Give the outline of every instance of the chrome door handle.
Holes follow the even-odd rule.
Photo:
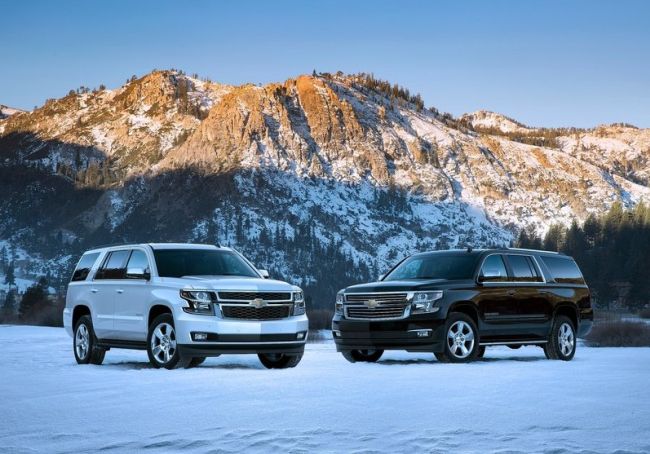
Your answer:
[[[508,290],[507,293],[508,296],[514,296],[516,292],[515,290]]]
[[[91,291],[93,293],[97,293],[98,291],[98,289],[94,288],[92,288]]]
[[[122,289],[117,289],[116,292],[120,294],[122,294],[124,290]]]

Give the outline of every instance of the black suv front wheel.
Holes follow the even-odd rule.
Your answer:
[[[477,358],[480,349],[478,331],[475,322],[467,315],[463,313],[451,313],[447,319],[445,327],[445,342],[444,351],[435,353],[436,358],[442,362],[463,363],[472,361]]]
[[[544,350],[545,354],[548,359],[557,360],[570,361],[575,355],[577,345],[574,324],[568,317],[560,315],[555,317],[548,341],[544,346]]]

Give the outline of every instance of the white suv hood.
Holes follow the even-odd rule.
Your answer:
[[[191,288],[221,291],[237,290],[242,291],[297,291],[298,288],[282,281],[258,278],[225,276],[221,277],[216,276],[214,277],[189,276],[181,278],[162,278],[164,282],[174,283],[183,288]]]

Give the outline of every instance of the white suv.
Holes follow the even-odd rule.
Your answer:
[[[284,282],[269,279],[266,271],[257,269],[236,250],[212,245],[180,244],[140,244],[93,249],[84,254],[77,265],[68,288],[63,318],[66,330],[73,338],[74,355],[79,364],[102,364],[106,350],[113,348],[146,349],[151,363],[156,368],[192,367],[201,364],[206,357],[229,353],[256,353],[266,368],[284,368],[296,366],[301,359],[308,334],[308,320],[305,314],[304,295],[300,288]]]

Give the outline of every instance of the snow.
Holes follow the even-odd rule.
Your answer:
[[[489,348],[485,360],[466,365],[438,364],[430,354],[387,353],[377,364],[350,364],[343,359],[328,340],[308,345],[303,361],[293,370],[265,370],[254,356],[224,356],[207,360],[203,366],[189,370],[155,370],[148,365],[145,352],[117,350],[108,352],[103,366],[77,366],[73,359],[70,337],[60,328],[0,326],[0,359],[3,364],[1,390],[3,415],[0,421],[1,451],[14,453],[39,452],[133,452],[146,449],[151,452],[465,452],[650,452],[650,387],[646,386],[650,367],[650,348],[593,349],[581,346],[572,362],[547,361],[539,348]]]

